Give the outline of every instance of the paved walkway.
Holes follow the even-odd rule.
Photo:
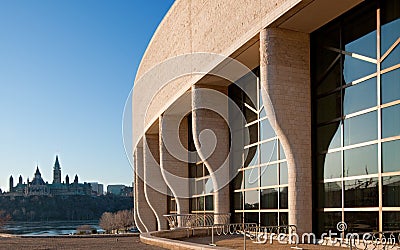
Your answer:
[[[218,247],[223,247],[233,249],[243,249],[244,247],[243,241],[243,237],[239,236],[217,236],[215,242]],[[246,238],[246,250],[266,249],[287,250],[294,250],[291,248],[295,245],[285,245],[277,243],[272,244],[257,244],[250,240]],[[344,249],[344,248],[325,246],[305,244],[298,244],[299,247],[305,250],[311,249],[328,250],[336,249],[337,250]],[[197,237],[182,239],[185,241],[202,244],[208,244],[212,241],[210,236],[208,237]]]

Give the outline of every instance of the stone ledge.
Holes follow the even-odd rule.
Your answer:
[[[189,242],[185,242],[176,239],[188,237],[196,235],[197,236],[203,236],[208,235],[208,229],[178,229],[176,230],[168,230],[160,231],[145,233],[140,234],[140,241],[146,244],[160,247],[168,249],[181,250],[191,249],[195,250],[216,249],[225,250],[229,248],[211,246]]]

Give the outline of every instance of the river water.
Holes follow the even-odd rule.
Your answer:
[[[101,230],[101,229],[98,225],[98,221],[49,221],[47,222],[10,222],[5,225],[1,230],[2,234],[3,233],[18,235],[43,236],[66,235],[72,234],[76,233],[76,227],[83,225],[91,225],[94,229]]]

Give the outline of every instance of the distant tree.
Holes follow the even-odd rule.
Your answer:
[[[0,227],[3,227],[11,218],[12,217],[3,210],[0,210]]]
[[[133,226],[134,222],[133,211],[131,210],[120,210],[122,211],[118,211],[115,215],[115,219],[116,223],[115,224],[119,227],[116,229],[122,229],[126,232],[129,228]]]
[[[115,216],[114,214],[109,212],[105,212],[101,217],[99,222],[99,226],[103,229],[108,233],[115,229],[114,227]]]

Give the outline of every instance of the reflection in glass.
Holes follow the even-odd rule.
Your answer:
[[[280,185],[288,184],[288,171],[287,162],[283,162],[279,164],[280,166]]]
[[[245,188],[249,188],[258,187],[259,176],[258,172],[258,168],[252,168],[244,171],[244,184]]]
[[[241,192],[234,192],[234,197],[233,201],[234,201],[233,203],[235,211],[236,210],[242,210],[243,206],[243,193]]]
[[[382,143],[382,171],[385,172],[395,172],[400,171],[400,140],[394,140],[396,141],[391,141]]]
[[[330,182],[322,184],[324,189],[323,194],[323,199],[324,203],[323,207],[332,208],[341,208],[342,206],[342,184],[339,180],[339,182]]]
[[[337,60],[335,64],[330,70],[330,71],[325,74],[322,79],[319,80],[317,88],[317,94],[322,94],[333,90],[339,87],[340,87],[341,83],[341,76],[342,78],[340,64],[340,60],[341,59]]]
[[[366,179],[359,179],[344,181],[344,205],[349,208],[354,207],[376,207],[379,205],[378,184],[378,178],[368,178]]]
[[[345,83],[348,84],[358,79],[369,75],[376,72],[376,64],[362,60],[346,55],[345,58],[344,63],[344,67],[343,72]],[[371,47],[375,50],[376,50],[375,46]]]
[[[248,147],[248,152],[247,157],[244,164],[244,167],[253,166],[257,165],[258,163],[258,145],[254,146],[253,146],[249,148]]]
[[[400,69],[397,69],[384,74],[381,77],[381,82],[382,92],[381,90],[382,98],[382,104],[383,104],[398,100],[400,99]],[[400,45],[397,46],[400,48]]]
[[[382,137],[385,138],[400,135],[400,105],[394,105],[396,106],[391,106],[386,108],[382,110]]]
[[[317,128],[317,152],[321,152],[325,151],[329,149],[337,148],[341,146],[341,130],[340,126],[341,122],[336,122],[323,126]]]
[[[356,148],[344,151],[344,177],[360,175],[375,174],[378,172],[378,152],[377,148],[378,148],[376,144],[373,145],[365,146],[364,147]]]
[[[245,210],[258,209],[259,207],[259,191],[257,190],[250,190],[252,191],[248,191],[244,192],[244,203],[245,201],[244,208]]]
[[[277,140],[273,140],[265,143],[262,143],[260,146],[260,164],[267,163],[278,160],[277,159],[277,152],[278,142]]]
[[[205,180],[205,194],[208,194],[213,192],[213,186],[212,179],[210,178],[206,179]]]
[[[338,178],[343,176],[342,175],[341,152],[339,151],[340,152],[336,152],[323,155],[319,156],[318,160],[323,162],[321,162],[317,163],[322,165],[324,179]]]
[[[203,180],[198,180],[200,181],[196,181],[196,190],[197,190],[196,194],[203,194],[204,192],[204,184]]]
[[[269,165],[261,167],[261,186],[269,186],[278,185],[278,172],[277,165],[275,164],[273,165]]]
[[[260,121],[260,141],[266,140],[271,138],[275,137],[275,133],[268,119],[263,119],[265,120]]]
[[[376,111],[370,112],[366,114],[361,115],[344,120],[344,144],[345,146],[373,140],[376,140],[378,136],[377,131],[377,113]]]
[[[400,23],[400,19],[398,19],[393,21],[386,24],[382,25],[381,30],[381,55],[385,54],[388,49],[393,45],[398,38],[399,37]],[[382,67],[380,68],[384,69],[392,66],[396,64],[400,63],[400,46],[397,46],[382,63]]]
[[[341,233],[337,231],[337,224],[342,221],[342,216],[341,212],[319,212],[318,215],[318,235],[331,231],[334,233]]]
[[[250,139],[250,142],[248,143],[252,144],[258,141],[258,123],[256,123],[248,127]]]
[[[357,233],[364,232],[374,232],[378,231],[378,221],[379,217],[378,212],[362,212],[356,211],[358,212],[345,212],[344,215],[344,221],[347,223],[348,233],[357,232]]]
[[[383,231],[395,231],[399,229],[400,227],[400,212],[383,212]]]
[[[278,189],[273,188],[271,189],[265,189],[261,190],[261,209],[278,209]]]
[[[400,176],[389,176],[387,177],[383,177],[382,181],[383,189],[382,197],[383,201],[383,206],[388,207],[399,207],[400,205]]]
[[[373,78],[349,87],[344,90],[344,100],[343,107],[345,115],[359,111],[376,106],[377,104],[376,78]]]
[[[287,187],[284,187],[280,188],[280,208],[283,209],[287,209],[288,207],[288,189]]]
[[[279,147],[280,145],[279,154],[279,159],[282,160],[286,159],[286,156],[281,142],[280,141],[279,139]]]

